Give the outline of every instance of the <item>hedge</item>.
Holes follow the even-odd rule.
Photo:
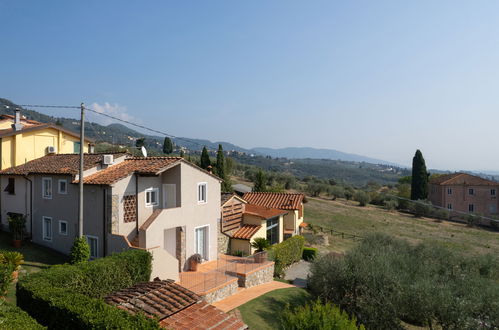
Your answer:
[[[318,249],[316,248],[308,247],[304,247],[302,256],[303,260],[308,261],[315,259],[318,253]]]
[[[300,261],[302,257],[304,244],[304,236],[296,235],[278,244],[272,245],[270,252],[271,259],[275,262],[274,269],[274,276],[281,277],[285,268],[296,262]]]
[[[111,305],[106,304],[102,298],[111,293],[134,285],[139,282],[150,281],[152,255],[146,251],[140,250],[130,250],[119,254],[76,265],[59,265],[27,276],[19,280],[16,293],[18,306],[25,310],[40,323],[50,328],[65,329],[111,328],[122,329],[159,329],[157,322],[142,315],[132,315]]]
[[[38,323],[24,311],[18,307],[0,299],[0,329],[22,329],[26,330],[37,329],[47,329]]]

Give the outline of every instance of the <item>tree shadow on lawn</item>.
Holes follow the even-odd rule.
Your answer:
[[[258,298],[253,305],[247,307],[252,310],[252,314],[261,318],[262,320],[269,328],[276,329],[280,329],[280,316],[288,304],[291,308],[300,306],[305,304],[312,299],[310,293],[304,289],[293,288],[293,291],[285,291],[291,289],[280,289]],[[253,323],[254,319],[251,319],[249,323]]]

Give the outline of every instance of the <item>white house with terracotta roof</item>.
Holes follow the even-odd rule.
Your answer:
[[[84,232],[90,243],[92,257],[100,257],[132,248],[148,249],[153,255],[153,276],[178,280],[178,273],[186,268],[187,258],[198,252],[204,260],[217,260],[217,225],[220,217],[220,179],[179,157],[150,157],[144,158],[130,157],[124,154],[85,154],[84,169]],[[30,161],[25,164],[0,171],[0,180],[2,191],[13,185],[13,194],[1,194],[2,211],[1,224],[6,227],[8,213],[19,213],[26,216],[32,241],[63,253],[68,254],[77,234],[78,204],[78,154],[54,154]]]
[[[222,213],[220,221],[219,242],[219,253],[242,253],[245,255],[254,254],[255,250],[250,244],[257,238],[266,238],[270,244],[276,244],[281,242],[285,239],[300,233],[300,227],[303,223],[303,195],[290,193],[246,193],[242,199],[238,195],[222,194]]]

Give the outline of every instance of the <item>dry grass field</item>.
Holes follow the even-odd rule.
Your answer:
[[[469,254],[483,254],[490,253],[499,254],[499,232],[491,231],[480,228],[470,228],[465,225],[446,221],[442,222],[426,218],[416,218],[411,215],[393,211],[387,211],[382,208],[370,205],[365,207],[359,207],[356,202],[339,199],[335,201],[316,198],[307,197],[308,201],[305,205],[305,222],[333,229],[342,232],[362,236],[372,232],[381,232],[416,243],[424,241],[436,241],[444,245]],[[343,252],[355,245],[358,241],[348,238],[335,235],[329,238],[330,245],[326,248],[332,251]],[[326,249],[324,246],[319,248]]]

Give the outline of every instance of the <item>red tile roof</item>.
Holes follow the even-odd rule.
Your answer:
[[[21,165],[2,170],[0,174],[7,175],[17,175],[40,174],[67,174],[76,175],[79,171],[79,154],[51,154],[40,158],[33,160]],[[84,154],[84,170],[87,170],[96,166],[102,162],[103,158],[103,154]],[[115,154],[115,156],[125,156],[124,152],[119,154]]]
[[[280,209],[272,208],[267,207],[258,205],[250,204],[246,204],[244,214],[248,214],[253,215],[260,217],[264,219],[268,219],[282,215],[287,214],[287,212]]]
[[[243,195],[243,199],[249,203],[267,207],[288,210],[296,210],[300,209],[302,201],[303,201],[304,195],[299,193],[282,193],[260,192],[251,192]]]
[[[102,184],[106,185],[111,184],[129,176],[134,173],[145,175],[157,175],[168,168],[177,164],[183,159],[180,157],[131,157],[118,164],[110,166],[105,169],[88,176],[84,178],[84,184]]]
[[[234,233],[233,233],[231,237],[237,239],[251,239],[258,231],[262,226],[258,225],[254,225],[246,224],[241,227]]]
[[[204,301],[199,301],[199,302],[161,321],[159,326],[169,329],[190,329],[195,330],[199,329],[220,330],[241,330],[249,328],[239,319],[233,315],[225,313]]]
[[[173,329],[244,329],[248,328],[241,320],[234,316],[225,313],[202,300],[202,298],[193,292],[175,283],[171,280],[162,281],[158,279],[152,282],[140,283],[130,288],[118,291],[105,297],[106,303],[113,305],[132,314],[140,312],[151,318],[155,317],[160,320],[159,325],[164,328]]]
[[[439,176],[430,180],[430,184],[443,185],[462,185],[485,186],[499,186],[499,182],[488,180],[477,176],[464,173],[456,173],[452,174],[443,175]]]
[[[105,297],[105,302],[111,305],[115,305],[119,308],[134,314],[142,312],[149,317],[156,317],[163,319],[192,305],[201,300],[199,296],[193,292],[177,284],[172,280],[155,280],[155,281],[136,284],[132,287],[115,292]]]

